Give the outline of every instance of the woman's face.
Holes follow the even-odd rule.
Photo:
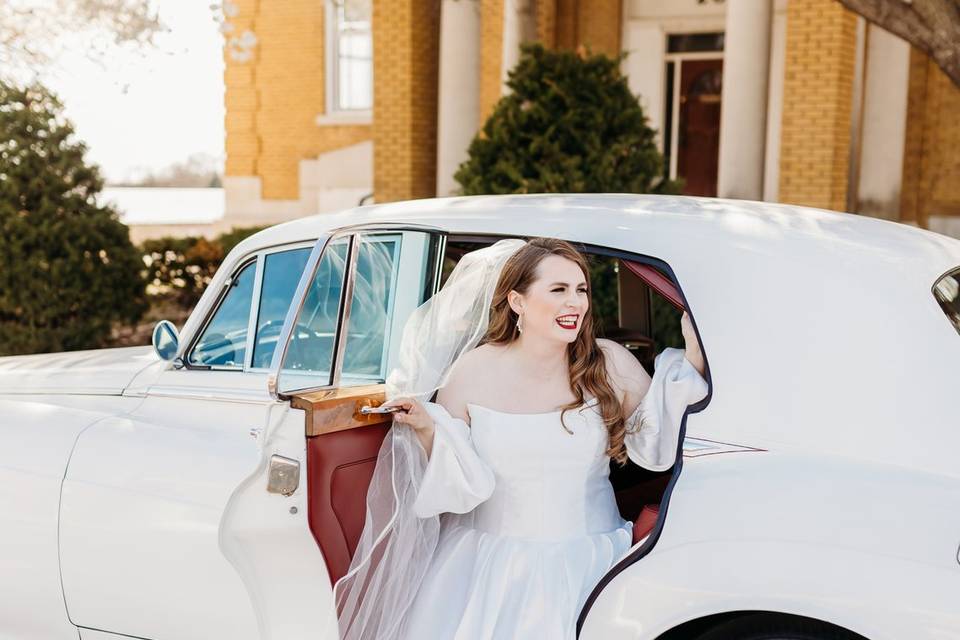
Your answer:
[[[576,262],[557,255],[549,255],[540,262],[537,268],[537,275],[525,294],[510,293],[510,303],[514,311],[522,314],[523,335],[537,335],[549,339],[570,343],[576,340],[589,307],[586,277]]]

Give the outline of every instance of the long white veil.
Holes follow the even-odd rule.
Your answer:
[[[419,490],[427,460],[425,452],[410,428],[395,423],[383,439],[367,496],[365,523],[348,572],[333,585],[342,640],[392,640],[398,637],[405,616],[417,592],[437,545],[440,528],[440,517],[419,518],[411,508]],[[388,399],[406,395],[427,402],[436,390],[445,385],[453,364],[462,354],[476,346],[486,333],[493,293],[506,260],[526,243],[518,239],[506,239],[464,255],[441,290],[417,309],[408,320],[403,330],[397,365],[390,373],[386,382]]]

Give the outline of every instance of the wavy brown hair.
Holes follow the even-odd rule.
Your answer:
[[[514,253],[504,264],[492,299],[489,327],[480,344],[488,343],[506,345],[520,337],[516,325],[518,317],[509,305],[507,295],[512,290],[524,295],[537,277],[540,261],[553,254],[573,261],[581,268],[587,282],[588,312],[582,320],[582,327],[575,341],[567,346],[570,388],[576,396],[576,400],[564,406],[560,417],[564,428],[569,432],[563,419],[566,410],[578,408],[584,401],[585,390],[597,398],[602,416],[609,435],[607,454],[620,465],[626,464],[627,454],[624,439],[626,431],[622,405],[608,379],[604,352],[597,342],[593,317],[592,288],[587,260],[570,242],[551,238],[534,238]]]

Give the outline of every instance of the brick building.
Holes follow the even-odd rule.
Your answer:
[[[538,40],[549,46],[571,48],[584,44],[596,52],[627,53],[622,67],[658,133],[667,174],[685,179],[687,193],[803,204],[900,220],[960,237],[960,119],[960,92],[924,54],[828,0],[278,0],[236,0],[235,31],[251,30],[258,39],[250,58],[241,62],[226,54],[226,224],[261,224],[352,206],[368,194],[382,201],[450,194],[456,187],[452,178],[470,140],[503,91],[507,71],[517,61],[520,41]]]

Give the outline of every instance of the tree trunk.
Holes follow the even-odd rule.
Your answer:
[[[837,0],[848,9],[862,16],[867,20],[900,37],[929,55],[950,78],[955,85],[960,86],[960,0]]]

